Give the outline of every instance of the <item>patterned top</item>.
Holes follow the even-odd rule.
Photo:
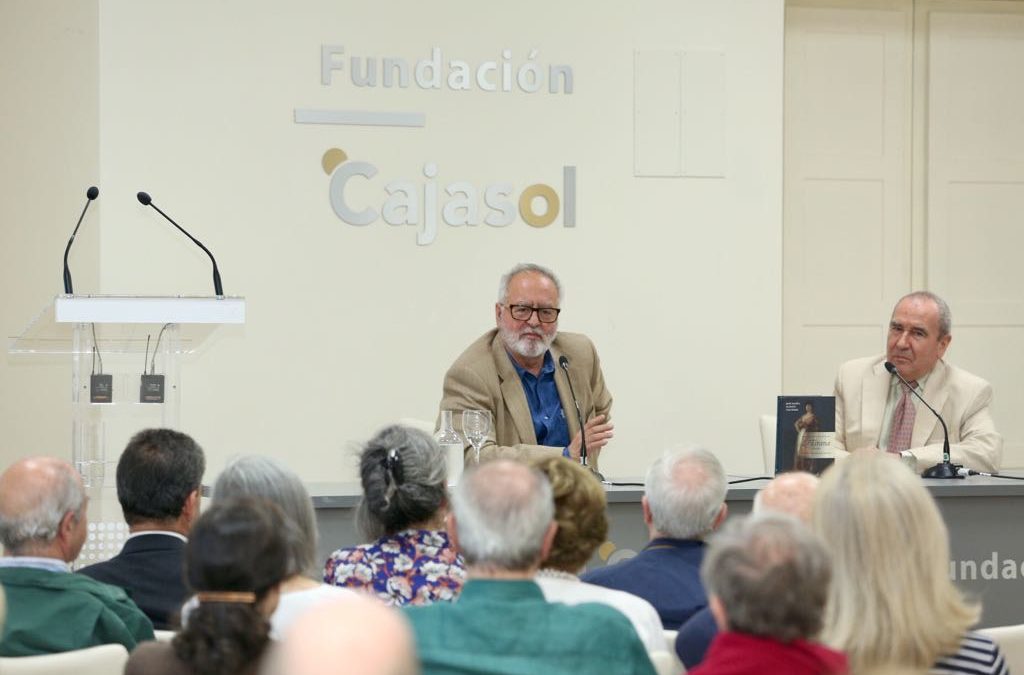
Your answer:
[[[451,546],[446,532],[430,530],[408,530],[386,536],[373,543],[337,550],[326,561],[324,572],[324,583],[370,591],[389,605],[419,605],[452,600],[458,595],[466,577],[464,562]]]
[[[968,632],[964,637],[957,652],[942,658],[929,671],[933,674],[1007,675],[1009,671],[1005,663],[1004,658],[997,646],[989,637],[975,632]]]

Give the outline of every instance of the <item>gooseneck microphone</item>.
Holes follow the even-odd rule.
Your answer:
[[[68,263],[68,259],[69,253],[85,214],[91,202],[98,197],[99,191],[97,187],[91,185],[86,192],[87,200],[81,214],[65,249],[63,260],[63,274],[64,292],[68,295],[73,295],[73,287],[72,278]]]
[[[579,402],[575,394],[571,378],[569,374],[569,360],[565,355],[559,356],[559,365],[565,372],[575,407],[580,430],[581,440],[580,464],[584,466],[588,466],[588,459],[585,436],[584,420]]]
[[[220,296],[224,296],[219,270],[215,259],[212,253],[198,240],[189,233],[153,203],[150,195],[145,192],[137,192],[137,198],[140,203],[145,206],[150,206],[154,209],[204,251],[209,257],[213,266],[213,279],[215,290],[215,295]]]
[[[893,363],[886,361],[883,365],[889,373],[896,376],[925,406],[941,422],[944,433],[943,454],[942,461],[921,473],[923,478],[957,479],[965,477],[958,472],[958,467],[950,462],[950,451],[948,427],[940,414],[926,402],[898,371]]]

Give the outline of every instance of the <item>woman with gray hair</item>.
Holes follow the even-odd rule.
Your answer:
[[[700,571],[709,595],[709,606],[719,630],[702,662],[686,672],[696,675],[843,675],[849,672],[845,655],[814,641],[821,629],[831,573],[829,555],[822,542],[802,523],[788,515],[763,513],[731,520],[711,538]]]
[[[465,579],[465,568],[462,559],[451,546],[444,525],[448,502],[446,483],[447,470],[445,453],[426,433],[396,425],[384,428],[367,443],[360,456],[360,468],[363,496],[357,510],[357,527],[371,543],[335,551],[327,561],[324,570],[324,581],[331,584],[370,591],[389,605],[423,604],[453,599],[459,592]]]
[[[274,503],[284,512],[288,526],[285,536],[288,556],[287,576],[280,586],[280,600],[270,619],[272,637],[280,638],[291,624],[306,610],[326,601],[352,597],[352,592],[315,581],[317,569],[317,529],[312,501],[301,479],[293,472],[272,459],[260,456],[244,456],[230,463],[220,474],[213,488],[213,503],[217,504],[231,498],[256,497]],[[183,613],[189,611],[194,603],[190,601]]]

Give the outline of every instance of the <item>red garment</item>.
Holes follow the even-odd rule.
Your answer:
[[[719,633],[712,642],[704,659],[699,665],[687,671],[687,675],[840,675],[848,673],[847,659],[844,654],[817,643],[800,640],[785,643],[769,638],[734,632]]]

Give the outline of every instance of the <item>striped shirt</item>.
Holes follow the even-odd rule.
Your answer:
[[[934,675],[955,675],[959,674],[980,675],[1008,675],[1009,671],[1003,657],[996,644],[989,638],[978,633],[968,632],[964,637],[957,652],[943,657],[932,667],[930,673]]]

